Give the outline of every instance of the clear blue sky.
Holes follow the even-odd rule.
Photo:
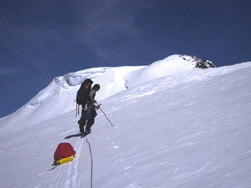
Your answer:
[[[60,76],[68,73],[93,67],[107,66],[140,65],[146,65],[174,54],[195,55],[203,59],[211,60],[217,66],[230,65],[247,61],[251,61],[251,0],[0,0],[0,85],[1,89],[0,96],[0,117],[6,116],[19,108],[27,102],[50,83],[54,77]]]

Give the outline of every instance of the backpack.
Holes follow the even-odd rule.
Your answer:
[[[91,86],[93,82],[91,79],[86,79],[81,85],[81,86],[77,93],[76,99],[76,103],[83,106],[85,105],[88,99],[91,88]]]

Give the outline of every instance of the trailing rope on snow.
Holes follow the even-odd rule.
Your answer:
[[[93,160],[92,156],[91,145],[88,140],[86,135],[85,139],[89,146],[89,148],[91,159],[91,176],[90,187],[92,188],[92,183],[93,185],[92,181],[93,183]]]

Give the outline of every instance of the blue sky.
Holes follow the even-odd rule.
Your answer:
[[[194,55],[201,58],[210,60],[217,66],[222,66],[251,61],[251,10],[251,0],[245,0],[127,0],[7,0],[0,0],[0,82],[1,86],[0,101],[0,117],[6,116],[19,108],[27,102],[50,83],[55,77],[87,68],[105,66],[146,65],[174,54]]]

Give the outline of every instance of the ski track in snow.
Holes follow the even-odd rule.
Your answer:
[[[55,170],[56,170],[59,172],[55,178],[54,177],[53,184],[49,187],[53,188],[57,188],[62,187],[62,182],[65,182],[64,185],[65,188],[70,188],[81,187],[81,179],[79,176],[79,169],[80,171],[79,165],[81,152],[85,141],[85,138],[81,139],[80,137],[76,137],[75,140],[75,146],[74,151],[75,149],[76,153],[75,157],[72,162],[58,166]]]

